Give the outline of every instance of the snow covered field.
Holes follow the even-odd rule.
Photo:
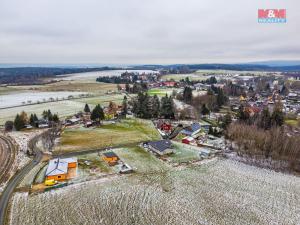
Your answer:
[[[53,98],[53,100],[57,99],[61,99],[63,98],[67,100],[68,96],[72,96],[77,97],[82,94],[86,94],[83,92],[72,92],[62,91],[60,92],[27,92],[13,93],[5,95],[1,95],[0,98],[0,108],[10,107],[14,106],[18,106],[31,103],[44,102],[49,101],[50,98]]]
[[[40,119],[41,116],[43,111],[49,109],[54,113],[58,113],[60,118],[62,118],[66,116],[72,115],[76,113],[84,108],[85,103],[73,101],[65,100],[67,101],[52,102],[33,105],[22,106],[17,108],[1,109],[0,112],[0,124],[4,124],[6,120],[14,120],[16,114],[21,112],[24,111],[30,116],[31,113],[36,113]]]
[[[300,218],[300,178],[250,166],[231,160],[220,159],[200,166],[192,166],[184,168],[144,173],[136,173],[128,175],[107,178],[74,185],[54,191],[29,196],[25,193],[16,193],[13,199],[11,219],[10,224],[16,225],[37,224],[43,225],[54,224],[148,224],[162,225],[169,224],[287,224],[299,224]]]
[[[91,82],[95,82],[97,77],[104,76],[121,76],[121,74],[127,71],[128,72],[144,73],[146,74],[153,73],[157,73],[157,71],[147,70],[109,70],[105,71],[90,72],[82,73],[78,73],[66,75],[57,76],[58,78],[62,77],[63,80],[68,80],[79,81],[84,80],[84,82],[90,81]]]

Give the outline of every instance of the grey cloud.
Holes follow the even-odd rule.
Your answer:
[[[143,1],[137,0],[33,0],[0,0],[0,63],[124,63],[189,63],[255,61],[274,59],[299,59],[300,17],[298,11],[300,2],[292,0],[278,0],[270,2],[269,0],[229,0],[225,2],[221,0],[147,0]],[[257,24],[257,12],[258,8],[287,8],[288,24]]]

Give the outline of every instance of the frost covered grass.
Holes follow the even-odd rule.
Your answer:
[[[58,113],[61,118],[68,116],[73,115],[79,111],[82,111],[84,107],[85,103],[73,101],[66,100],[66,101],[53,102],[37,104],[35,105],[30,105],[12,108],[5,109],[1,109],[0,112],[0,124],[4,124],[6,120],[14,120],[16,114],[21,112],[24,111],[29,115],[32,113],[36,113],[40,118],[43,111],[49,109],[54,113]]]
[[[113,94],[108,95],[104,95],[95,97],[80,99],[76,99],[76,101],[89,104],[91,105],[95,105],[100,104],[102,106],[106,106],[108,105],[110,101],[112,101],[118,104],[121,104],[124,98],[124,95],[120,94]]]
[[[300,178],[250,166],[231,160],[218,160],[199,166],[195,165],[178,170],[174,169],[161,172],[155,172],[144,174],[135,173],[130,175],[113,177],[74,185],[57,190],[36,195],[29,195],[22,193],[18,193],[13,197],[11,219],[10,224],[38,224],[42,225],[51,224],[143,224],[227,224],[298,224],[300,220]]]
[[[174,152],[174,153],[169,156],[170,162],[175,163],[189,162],[195,160],[199,160],[199,150],[195,150],[193,147],[186,144],[178,143],[173,142]]]
[[[136,119],[124,119],[119,123],[107,125],[103,125],[98,128],[75,128],[68,128],[63,132],[61,137],[60,144],[56,147],[54,151],[64,152],[73,151],[77,151],[91,149],[96,149],[103,148],[111,146],[116,146],[156,139],[159,139],[160,137],[157,131],[151,122],[146,120]]]
[[[43,168],[46,168],[46,164],[48,163],[42,162],[37,165],[26,175],[18,186],[20,188],[26,187],[29,188],[35,181],[35,179],[36,177]],[[44,180],[44,174],[42,174],[43,178],[39,180],[40,182],[38,183],[42,183]]]
[[[138,146],[135,147],[114,149],[113,151],[120,157],[121,161],[122,160],[133,168],[135,172],[143,174],[157,172],[166,171],[169,169],[166,165],[165,163],[164,163],[152,154],[148,152],[142,148]]]

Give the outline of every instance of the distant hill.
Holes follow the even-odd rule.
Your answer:
[[[268,61],[264,61],[256,62],[246,63],[249,64],[260,65],[264,65],[273,67],[292,66],[296,66],[300,65],[300,60],[272,60]]]
[[[172,65],[149,65],[135,66],[134,69],[176,69],[187,68],[191,70],[199,70],[203,69],[208,70],[226,70],[245,71],[266,71],[293,72],[299,72],[300,70],[300,64],[298,65],[286,66],[273,66],[254,64],[174,64]]]
[[[300,65],[292,65],[293,64],[290,60],[285,62],[281,61],[273,62],[273,67],[271,64],[270,62],[259,62],[262,64],[254,64],[250,63],[246,64],[183,64],[161,65],[139,65],[119,67],[115,66],[93,67],[76,67],[72,66],[68,68],[69,67],[36,67],[32,66],[28,67],[22,67],[0,68],[0,84],[40,84],[44,78],[50,78],[55,77],[58,75],[87,72],[97,71],[112,70],[124,69],[139,70],[159,70],[166,69],[164,70],[174,71],[182,73],[187,73],[202,69],[209,70],[223,70],[246,71],[263,71],[294,72],[300,72]],[[298,62],[294,60],[294,64]],[[269,63],[271,65],[264,65]],[[292,64],[287,66],[286,64]]]

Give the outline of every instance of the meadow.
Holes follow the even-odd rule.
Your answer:
[[[96,128],[86,128],[82,127],[78,128],[67,128],[63,131],[60,139],[60,143],[55,147],[54,152],[71,152],[92,149],[98,149],[123,145],[127,145],[145,141],[154,140],[160,138],[159,134],[155,128],[151,121],[144,120],[140,119],[125,119],[115,124],[106,125],[102,125]]]
[[[21,224],[25,225],[34,224],[46,225],[51,224],[99,224],[103,225],[118,224],[153,224],[160,225],[177,224],[181,225],[188,224],[258,224],[262,225],[273,224],[283,224],[287,225],[298,224],[300,217],[299,209],[300,199],[295,196],[300,196],[300,178],[250,166],[234,161],[226,159],[217,159],[201,165],[192,165],[187,167],[157,170],[120,176],[114,176],[73,185],[53,191],[35,195],[29,195],[25,193],[16,193],[13,198],[11,210],[11,215],[19,215],[10,217],[10,225]],[[136,161],[141,160],[146,164],[150,162],[139,157]],[[153,160],[149,164],[162,163]]]

